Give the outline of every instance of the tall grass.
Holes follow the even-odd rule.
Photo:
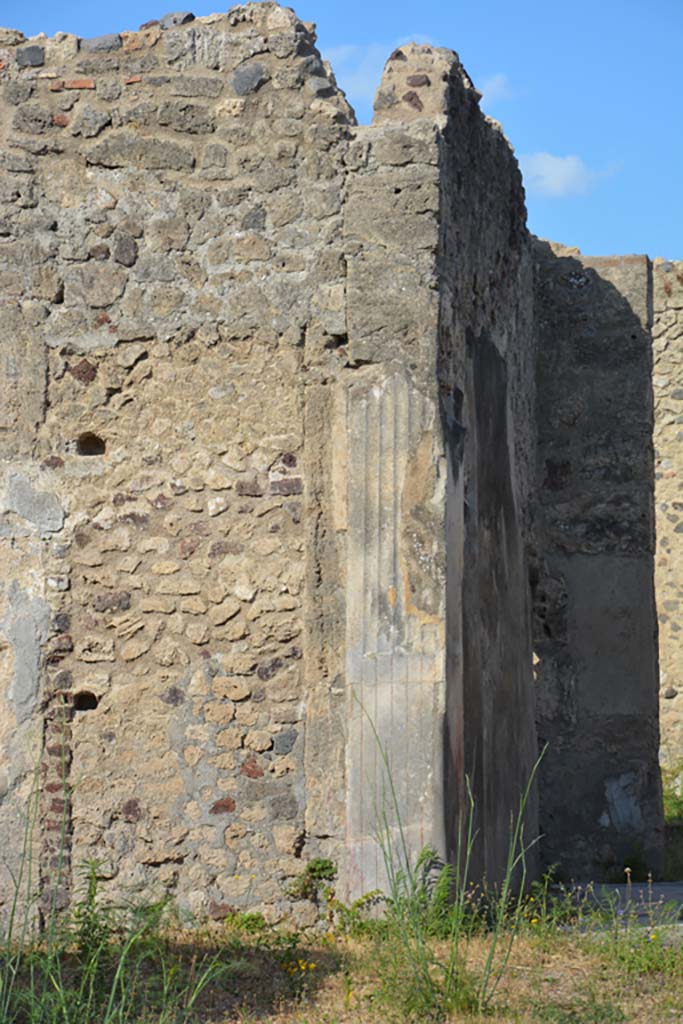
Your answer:
[[[370,720],[382,765],[383,793],[377,812],[379,821],[378,839],[388,883],[388,932],[382,935],[378,948],[382,966],[385,998],[398,1005],[405,1017],[423,1021],[441,1019],[453,1012],[488,1013],[507,968],[523,913],[527,878],[527,853],[539,837],[528,842],[525,836],[525,818],[542,754],[533,767],[512,820],[504,876],[498,887],[487,891],[476,890],[471,879],[472,857],[477,834],[474,827],[475,803],[469,778],[466,782],[466,807],[459,820],[459,841],[454,865],[441,864],[432,886],[429,869],[440,861],[429,847],[416,857],[411,857],[386,748]],[[472,965],[471,940],[475,932],[481,935],[483,896],[487,903],[486,955],[483,964]]]
[[[49,889],[41,892],[34,854],[34,835],[38,821],[40,804],[39,773],[36,769],[27,811],[19,869],[13,880],[13,893],[5,931],[0,941],[0,1024],[123,1024],[152,1021],[156,1024],[186,1024],[195,1019],[199,1000],[206,987],[231,973],[239,966],[229,945],[210,955],[199,945],[185,949],[173,940],[173,921],[169,901],[137,906],[107,904],[100,899],[96,861],[83,867],[84,892],[67,913],[61,909],[60,889],[64,880],[68,825],[66,764],[63,756],[64,807],[56,865]]]

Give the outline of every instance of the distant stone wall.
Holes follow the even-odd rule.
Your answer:
[[[651,322],[651,268],[647,257],[589,258],[573,250],[540,242],[536,246],[536,320],[538,336],[537,414],[538,434],[537,562],[533,579],[535,614],[534,656],[537,680],[539,744],[549,744],[541,769],[540,814],[543,856],[565,876],[621,879],[626,863],[657,872],[662,864],[661,794],[658,763],[658,728],[656,620],[653,571],[655,545]]]
[[[659,627],[661,745],[662,763],[671,774],[671,781],[683,792],[683,625],[680,614],[683,597],[683,565],[681,555],[683,541],[683,264],[656,260],[653,269],[653,325],[655,426],[654,433],[657,548],[656,581]]]

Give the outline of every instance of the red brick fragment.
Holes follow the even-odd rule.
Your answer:
[[[178,545],[178,553],[181,558],[186,559],[196,552],[200,545],[200,540],[196,538],[183,538]]]
[[[67,762],[70,760],[70,752],[60,744],[54,744],[46,747],[46,753],[50,756],[60,758],[64,755],[64,761]]]
[[[264,777],[264,772],[258,764],[254,756],[251,756],[245,760],[241,766],[240,770],[241,774],[253,779]]]
[[[53,92],[57,92],[62,91],[64,87],[64,82],[60,79],[50,81],[49,86],[49,90]]]
[[[95,80],[91,78],[84,78],[82,79],[64,80],[64,88],[70,90],[95,90]]]
[[[67,127],[70,122],[70,118],[66,113],[61,112],[56,114],[52,118],[52,122],[55,126],[62,127]]]
[[[89,361],[85,357],[73,366],[69,366],[69,372],[80,382],[86,385],[92,383],[97,375],[97,366]]]
[[[234,811],[236,807],[235,800],[231,797],[227,796],[220,799],[213,804],[209,811],[210,815],[215,815],[225,813],[229,813]]]
[[[138,83],[142,81],[142,75],[134,75],[125,80],[124,85],[130,85]]]

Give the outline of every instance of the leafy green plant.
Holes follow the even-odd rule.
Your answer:
[[[337,869],[333,861],[325,858],[313,858],[306,866],[303,872],[288,886],[287,893],[292,899],[308,899],[315,903],[320,902],[320,897],[331,894],[330,884],[336,879]]]
[[[386,931],[387,925],[385,918],[377,913],[380,907],[385,907],[386,901],[384,894],[377,889],[364,894],[349,904],[345,904],[334,896],[330,898],[328,905],[334,930],[340,934],[358,938],[383,935]]]
[[[262,914],[257,912],[249,912],[233,911],[225,918],[225,926],[231,928],[249,935],[260,935],[264,933],[268,930],[269,926]]]
[[[683,761],[679,761],[674,764],[665,766],[661,770],[663,799],[665,822],[670,823],[683,823]]]

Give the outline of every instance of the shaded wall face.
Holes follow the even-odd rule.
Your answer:
[[[658,765],[657,636],[653,581],[654,550],[651,345],[650,334],[651,286],[649,261],[644,257],[590,259],[540,241],[536,246],[538,496],[535,535],[537,558],[534,570],[534,655],[537,683],[539,743],[549,745],[541,769],[540,801],[544,859],[566,876],[622,879],[624,866],[659,871],[662,851],[661,797]]]
[[[520,176],[507,142],[497,127],[474,116],[475,98],[464,90],[451,99],[451,121],[443,137],[442,265],[443,283],[439,375],[443,404],[443,419],[455,484],[451,501],[463,506],[449,517],[448,680],[446,820],[451,857],[458,846],[458,815],[467,813],[464,776],[470,777],[478,833],[474,871],[496,881],[504,872],[510,836],[510,825],[536,760],[527,556],[530,493],[533,477],[533,343],[530,259]],[[535,792],[528,807],[527,835],[537,834]],[[535,851],[528,860],[534,872]]]
[[[184,907],[221,917],[235,904],[274,912],[307,844],[304,756],[306,683],[312,676],[307,618],[309,509],[305,492],[312,458],[304,436],[308,410],[303,368],[331,336],[344,333],[340,152],[351,113],[319,60],[309,33],[290,12],[266,3],[162,32],[158,26],[108,41],[92,53],[68,35],[2,51],[0,214],[0,334],[4,375],[0,402],[2,621],[0,818],[10,858],[21,849],[20,809],[26,802],[34,764],[40,763],[40,810],[35,839],[44,878],[53,877],[63,814],[67,821],[66,867],[96,856],[109,893],[174,891]],[[3,876],[0,900],[12,894]]]
[[[653,267],[653,366],[656,520],[657,543],[656,580],[659,632],[661,754],[667,781],[680,792],[683,785],[683,652],[680,612],[683,595],[683,574],[679,555],[683,518],[682,480],[683,476],[683,362],[681,358],[681,339],[683,335],[683,264],[657,260]]]

